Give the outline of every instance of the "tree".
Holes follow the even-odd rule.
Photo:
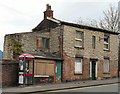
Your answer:
[[[110,5],[109,9],[107,11],[103,11],[104,16],[103,19],[100,20],[99,23],[100,28],[108,30],[115,32],[118,32],[118,19],[119,21],[118,11],[115,7]]]
[[[97,21],[94,19],[84,19],[84,20],[80,17],[78,21],[77,20],[77,24],[86,25],[87,26],[98,27],[99,26]]]
[[[115,8],[115,6],[110,5],[109,9],[105,11],[103,11],[103,18],[98,21],[94,19],[82,20],[81,18],[76,22],[79,24],[90,26],[104,29],[115,32],[118,32],[118,22],[119,18],[118,13],[118,9]]]
[[[12,58],[16,59],[21,53],[23,53],[22,45],[23,46],[19,41],[18,41],[13,38],[11,38],[9,42],[10,47],[8,48],[10,48],[10,52],[12,56]]]

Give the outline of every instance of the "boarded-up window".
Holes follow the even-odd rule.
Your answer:
[[[36,48],[44,48],[49,49],[49,38],[41,37],[43,38],[38,38],[36,41]]]
[[[110,72],[110,60],[108,59],[104,59],[103,67],[104,71],[104,73]]]
[[[75,47],[83,47],[83,32],[77,31],[76,32],[75,43]]]
[[[54,75],[54,64],[50,63],[35,63],[35,67],[34,71],[35,75]]]
[[[54,64],[46,64],[46,75],[54,75]]]
[[[39,48],[40,48],[40,39],[37,39],[36,42],[36,47]]]
[[[83,64],[82,60],[83,62],[82,58],[76,58],[75,65],[75,73],[82,73],[82,62]]]
[[[35,74],[38,75],[45,75],[45,64],[43,63],[35,63]]]

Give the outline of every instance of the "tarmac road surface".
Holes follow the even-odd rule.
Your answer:
[[[106,85],[94,86],[88,87],[78,88],[70,89],[58,90],[41,93],[44,94],[50,94],[48,93],[53,94],[54,92],[54,94],[58,93],[59,94],[58,92],[65,92],[63,93],[67,92],[71,93],[70,92],[114,92],[109,94],[119,94],[117,93],[118,91],[118,84],[108,84],[110,85]],[[42,94],[40,93],[31,93],[34,94]],[[87,93],[85,93],[85,94],[86,94]],[[106,93],[106,94],[107,94],[108,93]]]
[[[72,89],[64,90],[52,91],[55,92],[118,92],[118,84],[111,84],[109,85],[104,85],[96,86],[88,87],[80,88]]]

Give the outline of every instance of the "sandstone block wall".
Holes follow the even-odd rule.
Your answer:
[[[20,42],[22,45],[23,52],[28,52],[28,53],[30,52],[34,53],[36,52],[43,51],[47,52],[45,51],[49,52],[48,51],[52,53],[59,53],[60,47],[60,41],[59,39],[60,35],[60,31],[61,27],[56,27],[58,28],[55,28],[47,30],[43,30],[35,32],[31,32],[19,33],[6,35],[4,38],[5,39],[4,44],[4,59],[12,59],[13,57],[13,55],[10,44],[11,44],[10,38],[11,40],[12,38]],[[38,38],[39,39],[43,37],[45,37],[50,39],[50,45],[49,43],[50,48],[48,49],[37,48],[36,46],[36,42]]]
[[[86,79],[90,78],[89,75],[90,74],[82,75],[74,75],[74,71],[73,73],[74,67],[76,65],[72,64],[76,61],[74,60],[76,55],[76,54],[83,57],[84,58],[86,58],[83,65],[84,67],[83,72],[84,70],[83,74],[91,72],[90,71],[89,67],[90,63],[90,60],[91,58],[96,59],[98,59],[97,64],[97,78],[99,78],[101,79],[107,76],[110,77],[117,77],[118,65],[118,45],[119,43],[117,35],[110,34],[110,51],[105,51],[103,50],[104,46],[104,34],[106,34],[107,33],[85,29],[75,28],[77,27],[64,26],[63,41],[63,51],[65,55],[64,58],[64,64],[63,75],[64,73],[63,79],[73,79],[71,78],[72,76],[74,80],[76,76],[79,79],[83,78]],[[84,33],[84,44],[83,48],[79,48],[75,47],[75,44],[76,30]],[[110,59],[110,73],[106,74],[103,73],[103,67],[104,57],[109,57]],[[92,36],[96,36],[96,47],[94,50],[92,47]],[[68,58],[70,59],[65,59]]]

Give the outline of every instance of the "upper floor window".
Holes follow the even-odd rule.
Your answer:
[[[36,47],[39,48],[40,48],[40,39],[37,39],[36,42]]]
[[[96,37],[94,36],[92,36],[92,48],[95,49],[96,45]]]
[[[47,48],[48,50],[49,46],[49,38],[42,37],[41,42],[41,47],[43,48]]]
[[[110,40],[109,35],[104,35],[104,50],[109,50],[110,46],[109,48],[110,42]]]
[[[42,37],[42,38],[36,40],[36,47],[39,48],[47,48],[48,50],[49,46],[49,38]]]
[[[79,48],[83,47],[83,32],[77,31],[76,32],[75,45],[75,47],[81,47]]]

